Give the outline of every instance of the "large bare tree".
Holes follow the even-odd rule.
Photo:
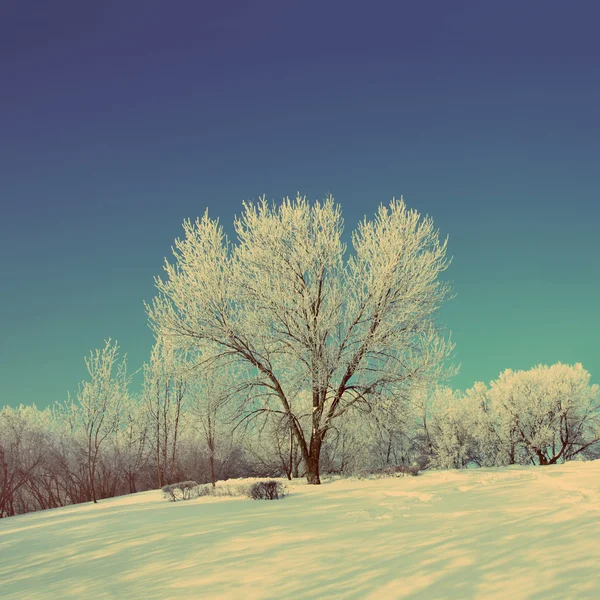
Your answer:
[[[242,363],[253,376],[245,384],[254,387],[261,404],[253,409],[259,414],[269,411],[285,414],[300,447],[309,483],[320,484],[319,465],[322,444],[334,421],[354,405],[374,403],[383,397],[397,396],[417,380],[430,376],[448,355],[453,346],[436,331],[435,314],[450,290],[438,277],[447,267],[446,242],[441,242],[432,219],[407,208],[403,200],[392,200],[388,206],[381,205],[373,220],[364,219],[352,235],[352,252],[348,252],[342,240],[343,222],[340,206],[330,196],[323,202],[311,203],[299,195],[294,201],[287,198],[277,205],[268,203],[264,197],[258,203],[243,203],[242,216],[234,221],[238,240],[231,244],[218,223],[206,214],[195,222],[184,221],[185,238],[175,240],[175,264],[165,263],[166,280],[156,279],[158,295],[147,309],[154,331],[176,348],[200,351],[214,367],[221,361]],[[309,391],[311,425],[307,428],[300,423],[299,412],[305,409],[296,397]]]

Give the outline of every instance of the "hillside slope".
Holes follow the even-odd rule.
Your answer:
[[[291,486],[291,496],[275,502],[225,498],[204,498],[172,504],[155,491],[0,520],[0,597],[5,599],[198,598],[397,598],[566,599],[600,598],[600,461],[544,467],[520,467],[429,472],[415,478],[371,480],[333,480],[314,487],[299,483]]]

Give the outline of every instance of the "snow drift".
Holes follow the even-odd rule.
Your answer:
[[[600,461],[549,466],[426,472],[422,476],[371,480],[331,479],[320,486],[290,485],[291,495],[278,501],[207,497],[169,504],[158,490],[0,520],[0,596],[5,599],[134,598],[394,598],[569,599],[600,598]]]

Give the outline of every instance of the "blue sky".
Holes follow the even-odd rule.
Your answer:
[[[348,231],[380,204],[403,194],[408,205],[433,216],[455,260],[448,274],[457,295],[441,314],[457,345],[456,358],[463,366],[452,385],[463,388],[478,380],[489,381],[505,368],[528,368],[541,362],[582,362],[597,382],[600,372],[599,264],[600,180],[600,41],[596,31],[600,11],[593,2],[520,1],[486,2],[291,3],[275,2],[34,2],[5,0],[0,7],[0,264],[3,284],[0,299],[0,404],[37,403],[40,407],[64,398],[86,374],[83,357],[109,337],[118,339],[134,370],[148,357],[152,341],[142,302],[154,296],[153,282],[184,219],[202,215],[206,208],[229,229],[243,199],[301,194],[320,199],[331,192],[342,205]]]

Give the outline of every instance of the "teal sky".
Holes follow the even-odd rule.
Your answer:
[[[326,3],[237,2],[219,3],[173,2],[35,2],[7,0],[0,5],[0,259],[2,290],[0,297],[0,404],[36,403],[40,407],[63,399],[85,375],[83,357],[109,337],[118,339],[134,370],[148,358],[152,340],[142,303],[154,297],[153,282],[184,219],[201,215],[206,208],[229,229],[243,199],[301,194],[320,199],[330,192],[342,204],[347,230],[393,197],[403,195],[408,205],[433,216],[455,259],[448,274],[457,295],[441,314],[453,337],[462,371],[452,384],[461,388],[496,377],[503,368],[528,368],[538,363],[581,362],[597,383],[600,378],[600,252],[597,241],[600,218],[600,44],[596,3],[554,1],[452,2]]]

